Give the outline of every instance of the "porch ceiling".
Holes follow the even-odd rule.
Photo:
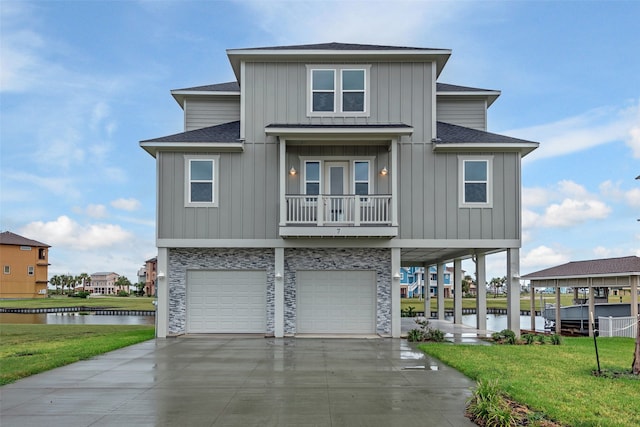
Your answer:
[[[504,248],[485,249],[479,250],[475,248],[401,248],[401,262],[402,266],[418,266],[426,263],[431,264],[436,264],[442,262],[448,262],[458,258],[464,259],[469,258],[478,253],[484,253],[486,254],[504,251]]]

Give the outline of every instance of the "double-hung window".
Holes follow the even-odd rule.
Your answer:
[[[214,207],[218,206],[218,168],[219,156],[193,155],[187,155],[185,159],[186,186],[185,191],[185,206],[192,207]]]
[[[320,161],[305,161],[304,182],[304,190],[306,195],[312,195],[316,196],[320,194],[320,178]],[[311,198],[307,198],[307,201],[315,201],[315,199]]]
[[[459,156],[459,169],[461,186],[459,190],[460,194],[459,198],[461,207],[492,207],[492,156]]]
[[[370,65],[308,65],[308,76],[309,98],[307,114],[310,116],[369,116],[368,102],[369,82],[368,77],[370,69]]]
[[[370,194],[370,161],[353,161],[354,177],[353,181],[354,185],[354,195],[366,195]],[[366,199],[364,198],[361,200],[366,201]]]
[[[34,266],[28,266],[27,270],[27,274],[30,276],[33,276],[34,274]]]

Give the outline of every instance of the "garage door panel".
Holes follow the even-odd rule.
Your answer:
[[[264,333],[266,329],[266,271],[196,270],[188,271],[187,280],[187,332],[192,333]]]
[[[374,271],[297,271],[297,333],[325,333],[338,334],[342,333],[361,334],[368,334],[375,333],[376,290],[376,276]]]

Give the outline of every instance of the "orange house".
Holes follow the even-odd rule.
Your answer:
[[[45,298],[47,294],[48,272],[48,251],[51,246],[7,231],[0,233],[0,263],[2,270],[0,277],[0,298]]]

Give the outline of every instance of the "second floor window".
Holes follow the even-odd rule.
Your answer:
[[[33,276],[34,274],[34,266],[28,266],[27,273],[29,276]]]
[[[491,169],[492,163],[490,157],[472,156],[459,157],[460,165],[461,182],[460,195],[460,207],[492,207],[492,202]]]
[[[309,74],[309,100],[308,115],[313,116],[368,116],[368,80],[369,66],[355,66],[351,65],[337,66],[308,66]]]
[[[10,267],[9,265],[5,265],[4,268],[4,274],[10,274]]]
[[[357,195],[366,195],[370,194],[369,190],[370,188],[369,181],[370,177],[369,168],[369,161],[354,161],[354,193]]]
[[[217,187],[217,178],[218,156],[204,156],[194,155],[185,157],[186,188],[185,203],[186,206],[200,207],[206,207],[217,206],[218,202]]]

